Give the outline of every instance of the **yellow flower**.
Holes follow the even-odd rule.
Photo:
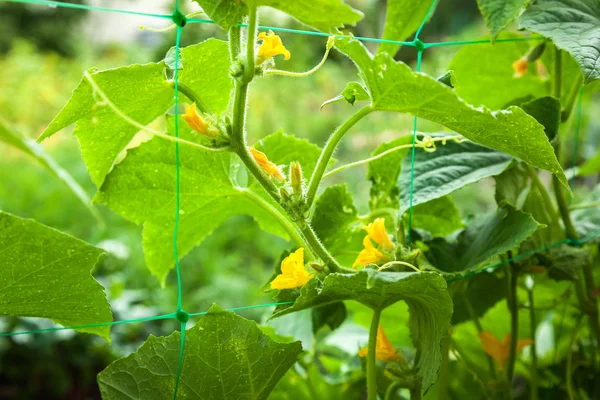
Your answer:
[[[371,264],[376,264],[385,258],[384,254],[382,253],[374,247],[371,241],[370,236],[366,235],[363,241],[364,249],[360,251],[359,255],[353,265],[353,269],[359,266],[365,266]]]
[[[283,173],[280,168],[275,164],[269,160],[265,154],[253,148],[249,148],[249,150],[254,159],[267,174],[277,179],[282,182],[285,182],[285,177]]]
[[[374,221],[363,228],[367,231],[370,238],[378,244],[382,246],[386,250],[394,250],[394,245],[390,239],[385,229],[385,222],[383,218],[378,218]]]
[[[379,325],[377,334],[376,345],[376,359],[381,361],[392,362],[402,362],[403,359],[398,353],[386,335],[381,325]],[[368,348],[366,347],[359,350],[359,356],[363,357],[367,356],[368,352]]]
[[[285,60],[289,60],[291,55],[289,51],[285,48],[280,37],[269,30],[268,34],[262,31],[258,36],[257,40],[262,40],[262,43],[259,48],[256,62],[260,65],[269,59],[277,55],[283,55]]]
[[[511,336],[510,332],[506,334],[502,342],[495,338],[490,331],[480,332],[479,337],[484,349],[496,362],[500,370],[503,370],[505,365],[509,357]],[[530,339],[518,339],[516,351],[518,353],[524,348],[532,344],[534,342]]]
[[[523,56],[512,64],[514,72],[514,76],[515,78],[519,78],[525,75],[527,71],[528,67],[528,63],[527,58],[526,56]]]
[[[186,113],[181,116],[187,124],[194,130],[199,133],[206,136],[213,137],[217,137],[217,132],[215,128],[210,126],[202,117],[197,111],[195,103],[190,106],[186,106]]]
[[[304,266],[303,248],[299,248],[296,252],[292,253],[281,262],[281,274],[276,277],[270,284],[272,289],[291,289],[300,287],[306,284],[311,279],[312,275],[308,274]]]

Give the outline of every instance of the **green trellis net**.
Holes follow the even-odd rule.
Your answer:
[[[204,315],[208,312],[187,313],[182,307],[182,284],[177,247],[180,210],[180,184],[179,143],[175,141],[175,208],[174,212],[175,226],[173,234],[173,249],[177,282],[177,309],[172,313],[142,318],[88,324],[82,325],[0,333],[0,337],[107,326],[119,325],[169,319],[176,319],[180,324],[180,348],[174,395],[176,400],[183,364],[183,358],[185,347],[185,328],[189,318]],[[177,0],[172,14],[157,14],[55,1],[35,0],[6,0],[10,2],[32,4],[46,6],[135,15],[170,20],[177,26],[175,49],[175,65],[179,64],[179,52],[181,35],[184,28],[188,23],[215,24],[212,20],[196,18],[187,18],[179,9],[179,0]],[[486,44],[491,40],[454,41],[425,43],[418,38],[439,0],[433,0],[430,8],[416,32],[413,41],[397,41],[366,37],[352,36],[356,39],[365,42],[386,43],[413,47],[417,52],[416,72],[420,72],[423,52],[432,47]],[[580,246],[590,241],[600,234],[600,229],[580,239],[568,239],[556,242],[539,249],[523,253],[493,265],[487,266],[446,281],[450,283],[469,278],[486,271],[492,271],[508,263],[519,260],[564,244]],[[413,196],[415,157],[418,118],[414,116],[413,123],[408,218],[407,241],[410,245],[413,208]],[[258,25],[259,29],[283,32],[302,35],[329,37],[327,33]],[[578,149],[581,112],[581,91],[576,108],[576,117],[573,156],[573,167],[576,167],[576,157]],[[290,302],[282,302],[229,308],[228,311],[236,311],[277,306],[294,303]],[[174,102],[176,111],[179,105],[179,78],[178,68],[174,68]],[[532,37],[534,38],[519,38],[497,39],[496,43],[539,40],[544,38]],[[179,116],[175,120],[175,136],[179,138]],[[247,24],[239,24],[240,27],[247,27]],[[339,39],[348,35],[337,35]]]

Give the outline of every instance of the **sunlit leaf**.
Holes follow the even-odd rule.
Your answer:
[[[284,374],[295,362],[302,349],[300,342],[288,343],[278,343],[263,333],[255,323],[213,305],[207,315],[203,316],[197,324],[185,333],[185,350],[178,394],[178,398],[200,398],[208,400],[264,400]],[[150,337],[138,351],[113,363],[97,376],[103,400],[129,399],[150,400],[169,400],[173,399],[179,357],[180,333],[176,332],[167,337]]]
[[[47,318],[64,326],[73,326],[112,321],[112,315],[102,286],[91,276],[91,272],[103,251],[75,238],[40,224],[33,220],[19,218],[0,211],[0,300],[0,315],[11,316]],[[97,334],[109,340],[110,327],[98,327],[81,328],[80,331]]]

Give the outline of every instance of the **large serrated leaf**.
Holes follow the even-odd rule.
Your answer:
[[[172,238],[174,227],[175,199],[175,154],[174,143],[157,138],[128,151],[127,157],[115,167],[93,200],[105,204],[114,211],[137,224],[143,224],[143,243],[147,266],[162,283],[174,265]],[[183,257],[217,227],[232,215],[245,214],[253,215],[263,229],[286,238],[286,233],[269,213],[257,203],[257,196],[277,208],[258,185],[252,184],[246,188],[238,187],[231,178],[241,166],[237,156],[227,152],[219,153],[207,152],[181,145],[180,150],[181,188],[181,208],[178,241],[178,254]],[[291,160],[300,161],[308,174],[312,171],[320,153],[319,147],[279,132],[262,140],[259,147],[277,164]],[[180,137],[193,140],[196,134],[183,122],[180,126]],[[174,132],[174,120],[170,117],[167,122],[168,132]]]
[[[284,374],[295,362],[302,349],[300,342],[288,343],[278,343],[263,333],[255,323],[213,305],[207,314],[192,328],[186,331],[184,356],[178,394],[178,398],[184,398],[210,400],[265,400]],[[150,337],[138,351],[113,363],[97,376],[103,400],[169,400],[173,399],[179,357],[180,339],[179,331],[167,337]]]
[[[464,227],[459,211],[450,196],[444,196],[418,205],[413,209],[412,222],[412,227],[427,231],[432,237],[449,235],[458,230]]]
[[[438,273],[428,272],[415,273],[381,272],[371,269],[364,269],[355,274],[346,274],[332,273],[325,278],[322,284],[316,279],[311,280],[301,289],[301,293],[293,305],[279,306],[274,313],[273,318],[304,309],[322,306],[339,301],[354,300],[373,309],[383,309],[399,301],[405,301],[408,305],[410,313],[409,325],[414,344],[421,349],[421,357],[419,363],[419,374],[422,378],[424,387],[428,388],[435,380],[441,359],[440,342],[443,336],[447,331],[452,313],[452,303],[446,288],[446,282]]]
[[[458,189],[487,177],[494,176],[503,172],[513,159],[505,154],[469,141],[458,143],[449,140],[445,145],[438,145],[436,151],[431,153],[417,149],[415,154],[412,205],[415,206],[449,194]],[[400,197],[400,212],[404,213],[410,207],[411,157],[406,157],[403,162],[398,184],[401,190]]]
[[[532,165],[555,173],[564,185],[568,186],[566,178],[541,125],[521,109],[514,106],[502,111],[492,111],[484,107],[475,108],[457,96],[453,89],[425,74],[413,72],[407,65],[393,60],[387,53],[381,53],[373,57],[361,43],[354,39],[346,38],[336,40],[336,47],[352,59],[360,71],[360,75],[368,87],[371,96],[373,109],[381,111],[391,111],[407,113],[439,123],[475,142],[515,156]]]
[[[208,16],[224,29],[229,28],[243,22],[248,14],[248,3],[257,6],[268,6],[287,13],[304,24],[324,32],[333,32],[345,25],[353,25],[363,17],[362,13],[352,8],[341,0],[250,0],[246,1],[232,0],[194,0],[201,6]]]
[[[38,140],[43,140],[63,128],[76,123],[74,134],[79,140],[83,157],[91,177],[95,184],[100,188],[116,159],[138,132],[140,128],[131,124],[116,113],[93,89],[88,79],[84,77],[68,102],[43,133]],[[141,65],[134,65],[97,72],[90,72],[91,79],[104,94],[123,114],[142,125],[147,125],[165,112],[173,101],[173,87],[166,79],[164,62]],[[211,111],[221,113],[227,106],[232,85],[229,75],[230,62],[227,44],[213,38],[199,44],[182,49],[185,67],[181,73],[180,80],[190,88],[199,94],[203,101],[211,107]]]
[[[91,272],[103,251],[75,238],[40,224],[33,220],[19,218],[0,211],[0,300],[0,315],[11,316],[47,318],[63,326],[73,326],[112,321],[112,315],[102,286],[91,276]],[[97,334],[110,340],[110,327],[88,327],[79,331]]]
[[[539,225],[530,214],[517,210],[510,206],[506,207],[484,217],[480,217],[459,234],[455,243],[449,243],[445,240],[440,238],[427,242],[428,247],[427,258],[439,270],[447,272],[456,272],[468,270],[485,262],[495,256],[503,253],[516,247],[534,233]]]
[[[520,20],[520,27],[550,38],[557,47],[570,53],[578,63],[583,73],[585,84],[600,79],[600,1],[596,0],[538,0],[523,14]]]
[[[484,17],[485,22],[491,34],[493,42],[500,32],[520,14],[525,7],[529,4],[530,0],[477,0],[477,3],[481,12]]]

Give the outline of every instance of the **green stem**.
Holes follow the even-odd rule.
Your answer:
[[[567,236],[570,240],[576,240],[580,238],[572,222],[569,211],[568,200],[566,199],[564,191],[561,183],[556,175],[553,175],[552,179],[553,187],[560,215],[565,227]],[[555,152],[559,153],[559,148],[557,147]]]
[[[562,54],[560,50],[555,46],[554,68],[553,91],[553,96],[560,101],[561,97],[562,83]]]
[[[230,57],[232,64],[236,61],[240,53],[241,49],[241,28],[238,26],[232,26],[229,30],[229,45]]]
[[[507,296],[507,300],[511,318],[511,339],[509,349],[509,357],[506,368],[506,376],[509,393],[509,398],[512,398],[512,382],[514,374],[514,370],[517,354],[516,354],[519,331],[518,320],[517,288],[518,278],[517,272],[512,262],[506,267],[508,287]],[[510,251],[507,258],[512,259],[512,255]]]
[[[594,201],[596,202],[583,203],[574,205],[570,205],[569,208],[570,210],[581,209],[591,208],[598,207],[600,206],[600,201]]]
[[[376,351],[377,335],[381,313],[382,309],[374,309],[369,334],[368,350],[366,367],[367,375],[367,384],[368,400],[377,400],[377,391],[376,356]]]
[[[403,387],[403,382],[401,381],[393,381],[388,387],[385,395],[384,400],[392,400],[393,397],[399,388]]]
[[[270,177],[265,174],[260,166],[256,162],[248,150],[244,142],[244,146],[236,146],[235,151],[242,161],[247,168],[251,173],[263,187],[272,198],[279,204],[280,200],[280,196],[278,190],[276,186],[272,181]]]
[[[484,331],[482,326],[478,318],[468,297],[464,291],[462,291],[463,301],[472,320],[475,325],[478,332],[480,334]],[[486,352],[486,359],[487,357],[490,373],[494,380],[498,377],[497,376],[496,369],[493,358],[488,354]]]
[[[249,15],[247,31],[246,52],[246,56],[244,74],[244,79],[247,83],[251,82],[254,77],[255,71],[255,46],[257,33],[258,15],[257,11],[257,7],[253,5],[249,5]]]
[[[450,338],[447,332],[442,341],[442,358],[439,375],[438,385],[438,400],[446,400],[448,397],[449,371],[449,360]]]
[[[329,268],[330,272],[352,273],[356,273],[356,271],[351,269],[346,268],[340,265],[335,259],[323,245],[318,238],[316,234],[310,225],[304,221],[298,221],[297,224],[309,245],[312,250],[317,255],[324,261]]]
[[[244,196],[252,201],[263,209],[277,221],[288,234],[293,242],[299,247],[302,247],[308,250],[308,254],[309,258],[313,258],[310,252],[310,248],[302,236],[292,224],[290,220],[281,212],[255,193],[249,190],[241,189],[240,191]]]
[[[538,376],[537,343],[535,335],[537,326],[536,319],[534,303],[534,297],[533,288],[528,288],[528,297],[530,309],[530,330],[531,328],[533,342],[531,348],[531,383],[530,396],[531,400],[538,400]]]
[[[178,91],[186,96],[190,100],[195,103],[198,109],[202,112],[208,114],[212,113],[208,105],[202,101],[202,99],[188,86],[180,81],[179,80],[177,87]],[[171,81],[171,86],[174,87],[175,83]]]
[[[372,111],[371,106],[365,106],[351,117],[345,122],[339,126],[329,139],[325,147],[321,153],[316,166],[309,183],[306,196],[307,209],[309,209],[313,202],[321,181],[337,145],[350,128],[354,125],[361,119]]]
[[[553,223],[558,223],[558,214],[548,191],[540,179],[538,174],[535,168],[527,164],[527,169],[532,180],[533,184],[538,190],[541,196],[543,201],[546,208],[550,214],[549,217]]]
[[[562,107],[561,114],[561,121],[564,122],[568,121],[569,118],[576,102],[580,92],[581,86],[583,82],[583,77],[581,73],[579,73],[577,79],[570,92],[566,102],[565,107]]]
[[[582,316],[580,315],[576,323],[571,339],[567,358],[566,375],[565,380],[566,378],[566,389],[568,396],[568,400],[575,400],[576,398],[573,392],[572,376],[573,372],[573,365],[572,361],[573,355],[573,347],[575,343],[579,330]]]

